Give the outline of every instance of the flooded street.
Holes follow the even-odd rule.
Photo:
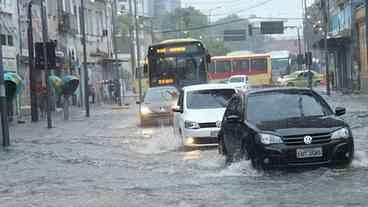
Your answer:
[[[112,110],[108,108],[95,111],[91,119],[85,121],[82,116],[76,117],[70,122],[56,121],[56,128],[49,131],[40,125],[27,124],[12,131],[14,139],[12,145],[8,150],[0,152],[0,198],[1,206],[147,206],[177,206],[182,207],[219,206],[365,206],[368,187],[368,142],[367,138],[368,128],[361,126],[368,121],[368,116],[360,116],[368,113],[368,108],[357,108],[349,104],[348,98],[345,102],[331,98],[332,105],[338,104],[348,108],[348,114],[344,117],[352,127],[355,137],[356,155],[351,167],[346,169],[319,168],[294,172],[275,171],[269,172],[256,172],[246,160],[226,167],[224,158],[218,154],[217,148],[187,151],[182,150],[181,143],[174,135],[171,126],[163,126],[140,128],[135,107],[128,110]],[[35,126],[43,130],[34,130]]]

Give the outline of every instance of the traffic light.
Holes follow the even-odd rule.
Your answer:
[[[51,42],[47,42],[46,45],[47,53],[48,69],[51,70],[56,68],[56,42],[54,41],[49,41]],[[44,62],[43,43],[41,42],[37,42],[35,45],[35,65],[37,69],[43,70],[45,69]]]
[[[248,36],[253,36],[253,26],[250,24],[248,24]]]
[[[313,61],[312,54],[312,52],[306,52],[305,55],[305,64],[308,65],[312,65]]]

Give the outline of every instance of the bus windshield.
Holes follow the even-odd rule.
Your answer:
[[[205,78],[206,74],[205,73],[205,60],[203,55],[189,55],[185,56],[166,56],[158,57],[150,62],[150,70],[151,86],[159,83],[158,81],[162,79],[171,79],[175,80],[174,83],[180,86],[184,85],[188,85],[187,83],[191,82],[195,83],[196,82],[202,82]]]

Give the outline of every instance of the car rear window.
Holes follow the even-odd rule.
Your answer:
[[[187,98],[186,100],[188,109],[202,109],[221,108],[225,108],[230,98],[235,94],[235,90],[233,89],[210,89],[212,90],[207,90],[191,91],[187,93]]]
[[[317,97],[311,93],[285,92],[267,92],[265,93],[260,93],[252,95],[248,97],[247,102],[246,112],[247,120],[252,123],[256,123],[266,121],[271,121],[288,119],[295,118],[317,116],[324,116],[329,115],[332,113],[328,106]]]

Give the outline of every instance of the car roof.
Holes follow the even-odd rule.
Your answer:
[[[151,91],[156,90],[160,90],[171,89],[169,90],[173,89],[177,90],[177,88],[173,86],[158,86],[156,87],[147,88],[149,89],[147,91],[153,90]]]
[[[307,72],[310,70],[301,70],[297,71],[292,72],[294,73],[298,73]],[[318,72],[311,70],[311,72],[316,73]]]
[[[212,83],[214,84],[201,84],[189,86],[183,88],[184,91],[192,91],[203,90],[220,89],[234,89],[235,91],[235,88],[227,84],[218,84]]]
[[[232,76],[228,79],[233,78],[244,77],[248,77],[245,75],[234,75]]]
[[[249,90],[242,93],[244,95],[248,96],[254,94],[260,93],[275,92],[293,92],[297,91],[304,92],[313,92],[313,90],[308,88],[298,87],[274,87],[270,88],[258,88]]]

